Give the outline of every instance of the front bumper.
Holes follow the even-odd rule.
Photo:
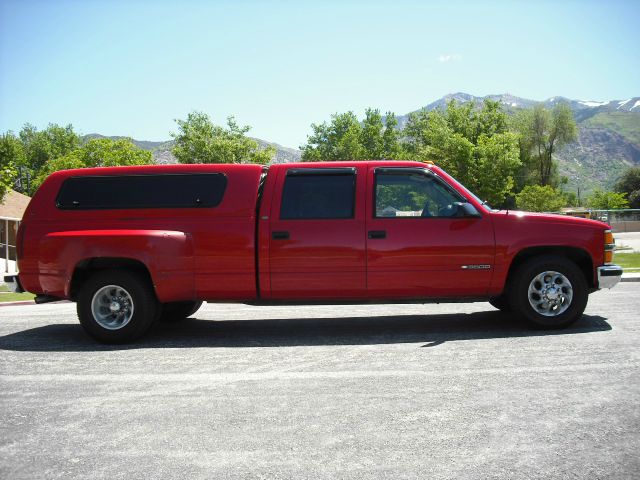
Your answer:
[[[622,267],[615,265],[607,265],[598,267],[597,271],[598,281],[598,286],[600,289],[607,288],[609,289],[613,287],[618,283],[619,283],[622,277],[623,271]]]
[[[4,281],[12,292],[15,293],[21,293],[25,292],[25,291],[20,283],[18,275],[13,275],[9,276],[4,276]]]

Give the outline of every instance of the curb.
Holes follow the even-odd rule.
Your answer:
[[[622,282],[640,282],[640,276],[630,277],[624,277],[624,275],[621,279]]]

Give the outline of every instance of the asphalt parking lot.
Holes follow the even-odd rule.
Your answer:
[[[277,307],[208,304],[186,323],[160,326],[140,343],[122,347],[100,346],[85,336],[77,323],[73,304],[0,307],[0,479],[71,478],[105,479],[162,478],[328,478],[462,478],[466,479],[605,478],[638,478],[640,470],[640,283],[626,283],[592,296],[585,316],[571,329],[553,333],[534,331],[485,304]]]

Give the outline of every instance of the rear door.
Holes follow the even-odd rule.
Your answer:
[[[269,257],[271,299],[306,299],[361,298],[366,296],[365,233],[364,205],[366,185],[366,166],[358,167],[314,168],[316,167],[280,169],[270,212]]]
[[[466,200],[435,174],[426,169],[411,167],[379,167],[371,166],[369,172],[370,198],[374,199],[367,209],[367,232],[368,292],[371,297],[410,298],[464,296],[481,296],[487,293],[491,280],[494,261],[494,240],[493,227],[489,216],[469,217],[459,217],[458,204]]]

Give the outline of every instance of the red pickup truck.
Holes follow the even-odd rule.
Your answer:
[[[622,269],[612,264],[614,241],[608,225],[600,222],[556,215],[492,210],[443,170],[432,164],[398,161],[365,161],[270,165],[183,165],[101,168],[62,171],[52,174],[41,186],[27,208],[18,235],[19,275],[4,278],[15,290],[35,292],[37,302],[67,299],[77,302],[78,319],[89,334],[101,342],[127,342],[142,336],[156,319],[182,319],[194,313],[202,302],[289,303],[331,303],[488,301],[497,308],[525,318],[540,328],[561,328],[582,316],[589,292],[614,286],[621,279]]]

